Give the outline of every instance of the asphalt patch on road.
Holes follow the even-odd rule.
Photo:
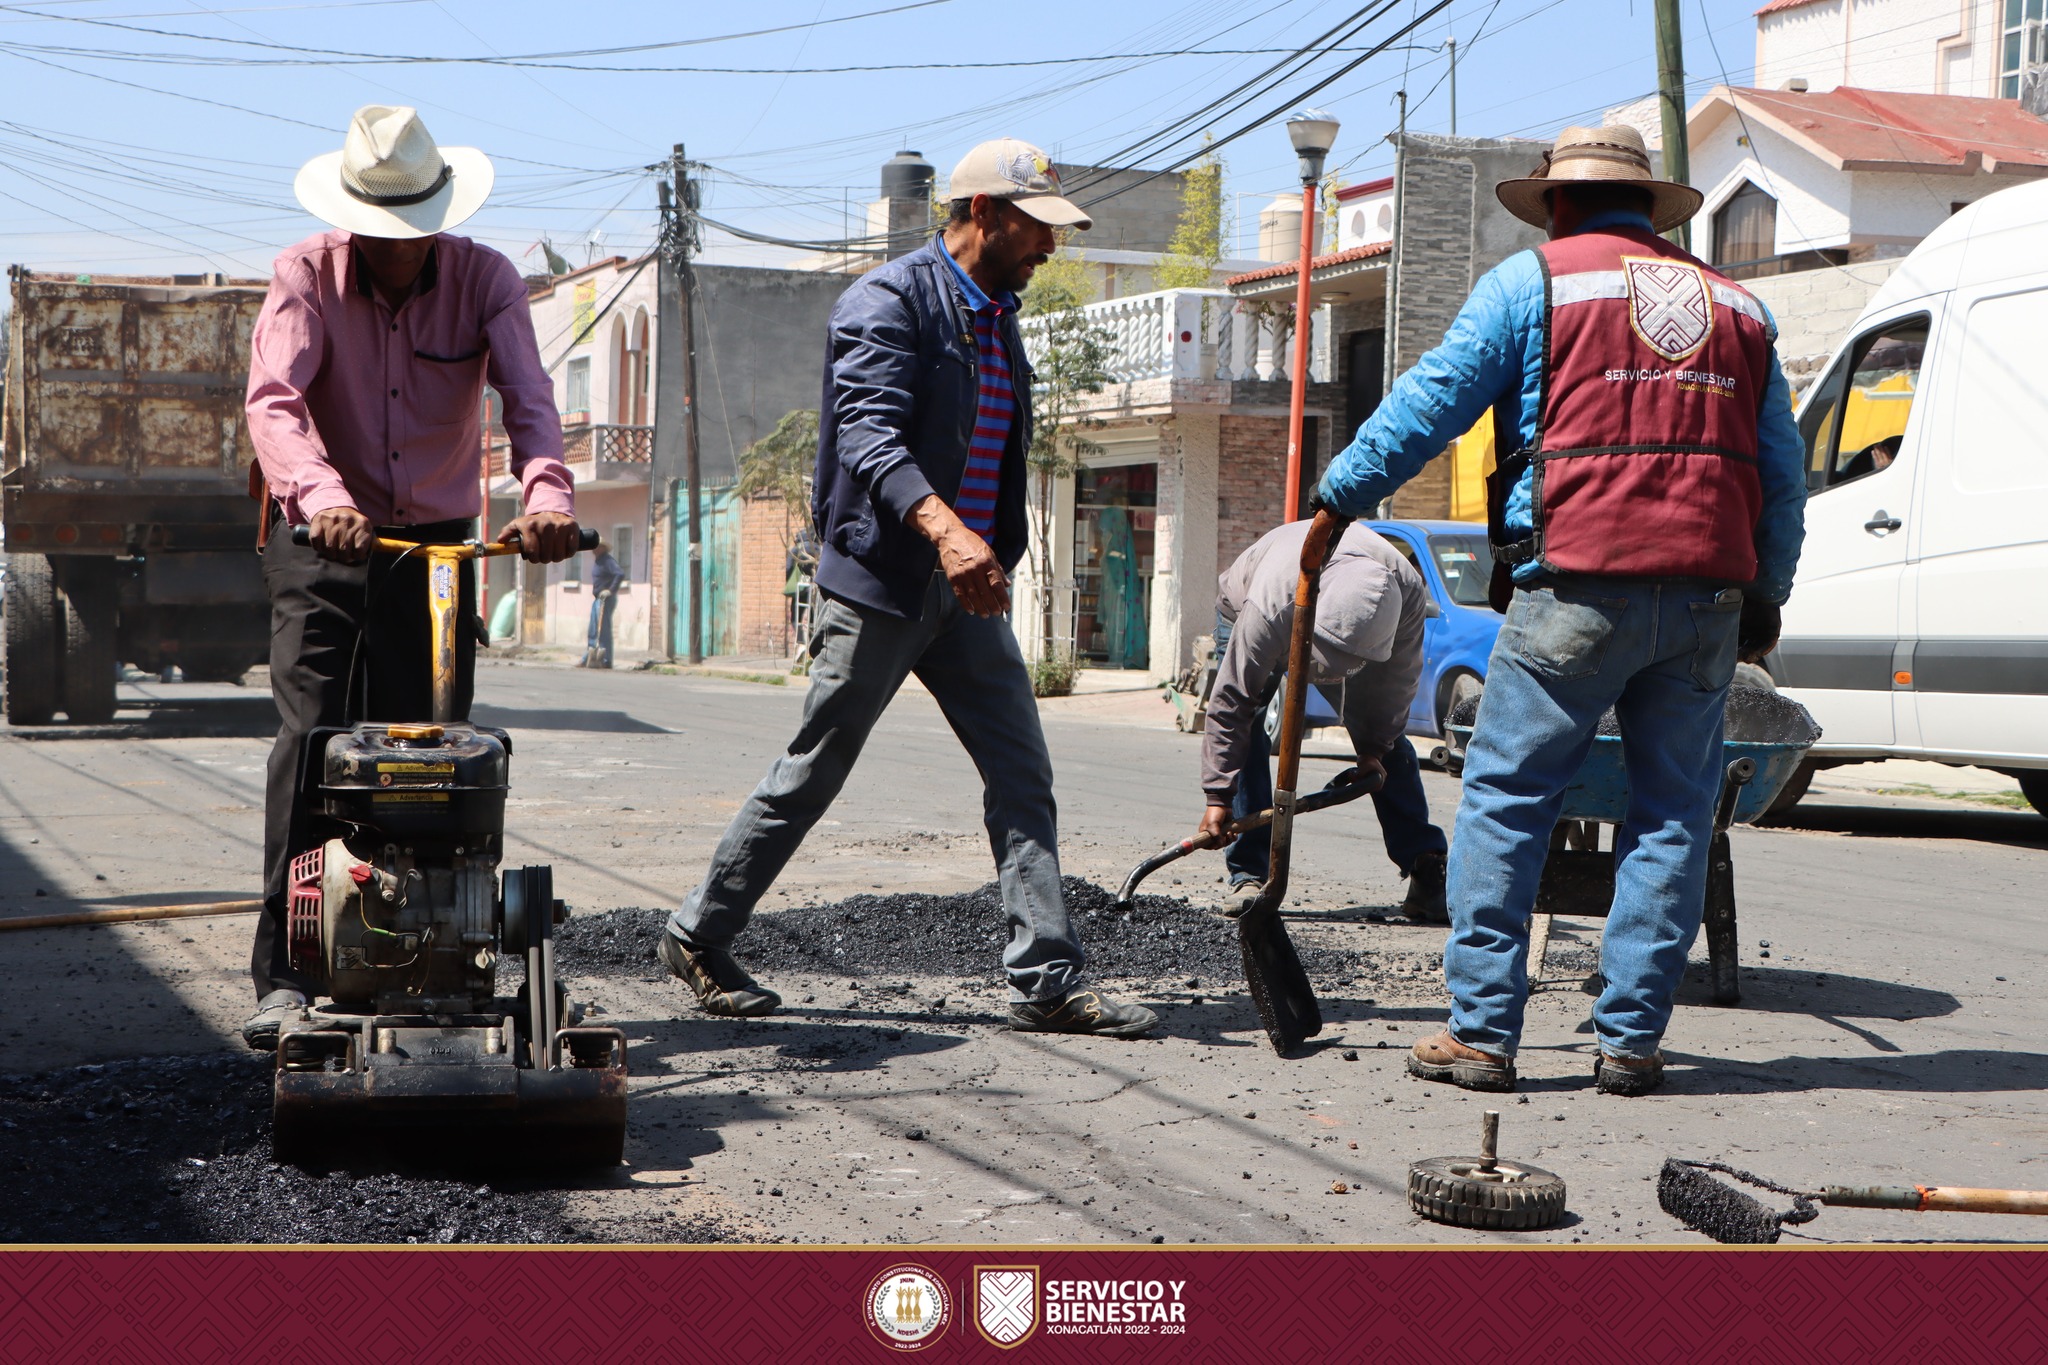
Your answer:
[[[892,975],[1001,979],[1001,957],[1010,934],[997,882],[971,892],[947,896],[922,893],[860,894],[835,903],[759,913],[733,946],[735,957],[762,976],[808,972],[855,976]],[[1063,879],[1068,909],[1088,956],[1088,976],[1097,979],[1155,980],[1192,977],[1221,988],[1242,981],[1242,961],[1235,924],[1182,898],[1138,896],[1129,912],[1116,911],[1114,893],[1078,877]],[[665,972],[654,952],[668,914],[659,910],[624,909],[574,918],[556,929],[556,964],[564,977],[651,976]],[[1317,978],[1352,977],[1369,970],[1365,952],[1300,944],[1304,967]]]
[[[562,1189],[512,1187],[392,1174],[310,1173],[274,1162],[268,1141],[272,1062],[265,1054],[136,1059],[0,1080],[0,1243],[420,1243],[559,1244],[625,1241],[702,1243],[746,1240],[710,1218],[654,1215],[598,1224],[570,1217]]]

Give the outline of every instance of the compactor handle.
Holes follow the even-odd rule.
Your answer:
[[[579,531],[578,546],[579,551],[594,551],[602,537],[596,529],[584,528]],[[290,539],[294,545],[303,547],[311,545],[311,527],[306,524],[296,524],[290,527]],[[515,550],[520,544],[521,539],[516,532],[498,543]]]

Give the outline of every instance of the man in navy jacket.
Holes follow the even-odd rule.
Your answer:
[[[842,295],[831,317],[812,512],[822,543],[816,582],[827,598],[811,639],[811,682],[800,730],[729,825],[701,884],[670,919],[659,954],[708,1014],[747,1017],[771,1014],[781,1001],[739,967],[728,948],[805,835],[839,793],[874,723],[910,673],[929,690],[984,778],[984,814],[1011,932],[1002,958],[1011,983],[1012,1028],[1134,1037],[1155,1025],[1156,1015],[1079,984],[1085,957],[1066,910],[1060,879],[1051,767],[1027,670],[1009,623],[1009,574],[1026,549],[1025,458],[1031,440],[1031,374],[1016,321],[1016,294],[1057,247],[1056,228],[1090,226],[1086,214],[1064,197],[1046,155],[1019,140],[1002,139],[975,147],[952,173],[950,222],[927,246],[861,277]]]

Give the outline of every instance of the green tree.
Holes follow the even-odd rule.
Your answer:
[[[810,492],[818,443],[819,411],[801,408],[786,413],[771,431],[739,453],[736,492],[741,498],[772,497],[782,500],[786,514],[782,537],[785,550],[790,548],[794,529],[808,521]]]
[[[1048,685],[1066,648],[1054,639],[1053,585],[1053,521],[1057,481],[1074,476],[1082,457],[1101,450],[1085,433],[1101,423],[1084,412],[1086,396],[1100,393],[1113,379],[1110,369],[1115,357],[1115,334],[1091,320],[1084,308],[1090,292],[1083,262],[1057,256],[1037,269],[1023,310],[1035,318],[1033,413],[1035,422],[1032,442],[1026,457],[1031,489],[1031,554],[1040,607],[1038,662],[1042,693],[1057,689]],[[1071,666],[1063,670],[1071,686]]]
[[[1184,173],[1181,216],[1167,253],[1155,271],[1155,286],[1160,289],[1210,287],[1214,268],[1221,256],[1223,217],[1223,164],[1212,151]]]

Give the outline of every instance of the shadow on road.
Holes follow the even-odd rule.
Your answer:
[[[1788,1056],[1757,1063],[1667,1052],[1669,1060],[1687,1065],[1668,1074],[1667,1089],[1677,1094],[1746,1093],[1797,1091],[1904,1091],[1934,1094],[1971,1094],[2048,1089],[2048,1053],[1978,1049],[1951,1049],[1930,1053],[1867,1057]]]
[[[2031,848],[2048,848],[2048,819],[2032,811],[2011,811],[1959,804],[1953,808],[1822,803],[1812,798],[1764,824],[1761,828],[1811,831],[1862,837],[1970,840]]]
[[[123,697],[116,719],[104,725],[86,726],[61,725],[0,727],[0,734],[24,740],[231,738],[271,738],[278,732],[278,714],[268,691],[243,696],[225,697],[211,696],[177,699]]]
[[[475,723],[514,731],[529,730],[572,731],[621,734],[670,734],[675,732],[665,727],[644,721],[620,711],[514,708],[479,703],[472,707],[471,719]]]

